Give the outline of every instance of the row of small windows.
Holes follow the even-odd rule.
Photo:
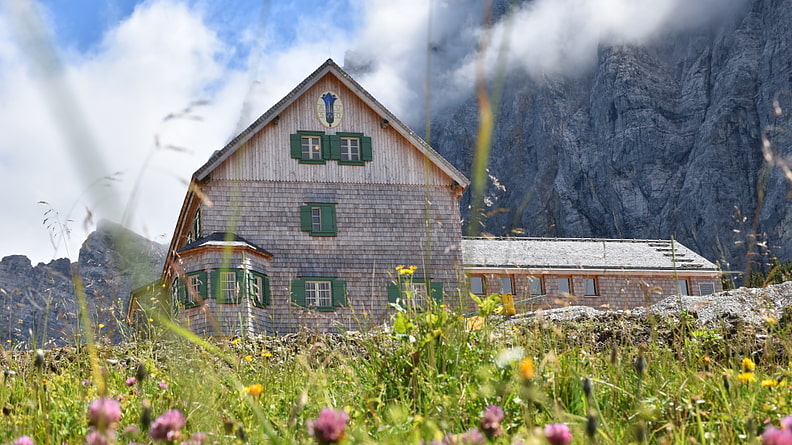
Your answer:
[[[485,288],[485,280],[484,276],[473,275],[469,277],[469,288],[470,292],[476,295],[483,295],[486,293]],[[587,277],[582,280],[583,286],[584,296],[599,296],[600,294],[597,279],[592,277]],[[529,277],[529,295],[534,296],[544,295],[544,291],[542,278],[538,277]],[[559,294],[574,294],[573,290],[572,280],[568,277],[560,277],[556,279],[556,284]],[[514,293],[514,289],[513,276],[499,276],[500,284],[500,293]],[[685,279],[677,279],[677,292],[681,295],[689,295],[689,282]],[[715,292],[715,287],[713,283],[705,282],[707,283],[699,283],[699,290],[702,295],[707,295]]]
[[[209,272],[201,271],[188,273],[185,280],[178,278],[173,281],[171,288],[173,300],[188,308],[198,306],[202,300],[213,298],[222,303],[240,303],[243,298],[249,298],[256,307],[264,307],[270,304],[270,286],[268,277],[257,272],[234,269],[221,269]],[[325,277],[303,277],[291,281],[291,301],[296,305],[322,311],[331,311],[338,307],[347,306],[346,281]],[[388,298],[390,303],[410,301],[417,306],[423,307],[428,304],[430,298],[442,303],[443,283],[421,278],[402,280],[397,283],[389,283]]]
[[[200,301],[210,298],[216,299],[219,303],[240,303],[243,298],[249,298],[255,306],[263,307],[269,304],[270,300],[269,278],[258,272],[236,269],[220,269],[212,271],[199,271],[187,273],[184,279],[180,278],[174,279],[171,285],[171,292],[173,300],[180,303],[186,307],[194,307],[200,304]]]
[[[299,131],[290,135],[290,141],[291,157],[302,163],[313,164],[323,164],[328,160],[335,160],[342,165],[363,165],[367,162],[373,160],[371,138],[360,133],[339,133],[328,135],[320,131]]]

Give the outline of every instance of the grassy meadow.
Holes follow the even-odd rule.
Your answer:
[[[466,318],[440,305],[419,313],[400,307],[389,326],[371,332],[322,335],[307,332],[279,337],[199,339],[164,320],[149,330],[145,340],[132,338],[119,345],[86,345],[39,351],[10,347],[0,350],[0,369],[4,370],[0,390],[0,444],[162,443],[225,444],[241,443],[454,444],[626,444],[630,443],[699,444],[788,443],[760,437],[765,430],[778,430],[792,412],[792,317],[788,314],[761,327],[736,324],[701,329],[689,315],[634,320],[624,316],[598,321],[549,323],[542,315],[517,322],[496,314],[501,309],[497,295],[480,302],[481,318]]]

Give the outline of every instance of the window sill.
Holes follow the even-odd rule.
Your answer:
[[[337,233],[333,232],[309,232],[310,237],[311,236],[318,237],[333,237],[337,236]]]
[[[313,164],[322,165],[326,163],[324,159],[316,160],[303,159],[299,159],[299,163],[302,164]]]
[[[299,306],[305,309],[310,310],[321,312],[331,312],[335,311],[336,308],[331,306]]]
[[[338,163],[340,165],[360,166],[365,166],[366,162],[367,161],[345,161],[339,160]]]

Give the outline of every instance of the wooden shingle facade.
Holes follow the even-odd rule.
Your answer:
[[[281,334],[307,328],[320,331],[355,330],[385,321],[391,300],[404,296],[393,286],[397,265],[417,265],[412,281],[418,297],[427,298],[459,293],[463,284],[459,198],[468,184],[467,179],[372,97],[333,61],[329,59],[277,104],[219,151],[195,172],[180,213],[162,279],[177,304],[179,319],[199,335],[230,335],[248,333]]]
[[[519,308],[523,310],[569,305],[585,305],[599,308],[626,309],[650,305],[669,295],[705,295],[722,291],[721,272],[717,266],[680,243],[673,240],[514,238],[499,239],[469,238],[462,241],[465,269],[469,279],[471,292],[479,294],[512,293],[515,301],[527,302]]]

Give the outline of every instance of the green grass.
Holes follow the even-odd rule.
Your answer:
[[[549,423],[564,422],[571,428],[575,443],[756,444],[763,428],[792,413],[792,373],[789,362],[792,350],[792,326],[784,319],[757,329],[751,326],[698,328],[689,317],[637,321],[615,318],[599,321],[549,323],[540,318],[515,324],[491,315],[481,329],[467,330],[466,319],[439,306],[422,313],[402,312],[389,330],[345,335],[298,334],[278,338],[198,339],[160,327],[155,340],[129,342],[116,346],[96,346],[94,360],[88,347],[70,347],[45,351],[44,364],[36,367],[34,352],[11,349],[0,350],[0,369],[5,370],[0,392],[0,443],[7,444],[26,434],[38,444],[83,443],[89,430],[87,412],[90,402],[104,394],[120,400],[122,417],[117,429],[117,443],[151,443],[146,432],[123,432],[140,424],[145,412],[153,419],[169,409],[180,409],[188,418],[183,433],[205,432],[208,443],[313,443],[306,426],[325,407],[342,409],[350,416],[345,443],[408,444],[433,440],[474,428],[487,405],[494,404],[504,408],[503,433],[491,443],[546,443],[540,429]],[[740,381],[744,357],[755,361],[754,381]],[[530,358],[534,366],[531,380],[519,371],[522,356]],[[264,391],[256,397],[245,392],[245,387],[259,383]],[[593,420],[597,425],[592,438],[587,433],[587,424]],[[126,380],[137,375],[138,382],[128,387]],[[591,392],[583,385],[589,379]]]

